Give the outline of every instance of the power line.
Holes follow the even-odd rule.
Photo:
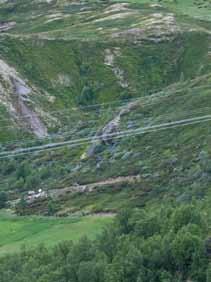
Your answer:
[[[142,106],[144,106],[153,105],[155,101],[153,101],[153,99],[167,98],[172,96],[172,93],[165,94],[161,96],[157,94],[162,93],[163,93],[163,90],[152,95],[145,97],[141,97],[132,99],[128,99],[128,101],[135,101],[133,102],[144,100],[152,100],[150,101],[142,104]],[[54,134],[52,135],[45,137],[47,138],[42,138],[42,140],[50,139],[52,138],[59,137],[63,138],[62,137],[63,134]],[[19,145],[22,141],[19,142],[21,139],[17,139],[14,141],[18,141],[18,142],[9,141],[7,142],[1,143],[4,144],[6,147],[7,145],[8,144],[15,144],[19,143]],[[174,98],[184,98],[188,95],[186,94],[184,95],[178,95],[171,97]],[[28,138],[28,142],[32,142],[41,141],[41,140],[37,139]],[[105,103],[101,103],[103,104],[95,104],[95,106],[98,105],[104,105]],[[128,104],[129,103],[124,103],[120,108],[124,106],[124,104]],[[89,122],[93,122],[97,119],[93,119],[93,120]],[[84,106],[87,107],[92,106],[94,105],[90,105],[88,106]],[[108,109],[103,109],[103,111],[106,111]],[[14,126],[12,126],[10,127],[14,129]],[[26,139],[26,138],[23,138],[24,142]],[[120,101],[115,101],[114,103],[118,102]],[[63,133],[67,133],[68,135],[68,131]],[[112,103],[106,103],[109,104],[113,104]],[[25,141],[23,144],[26,143]],[[70,115],[69,118],[71,118]],[[76,109],[75,107],[74,109]],[[56,110],[55,112],[57,112]],[[180,91],[179,92],[180,94]],[[9,129],[9,126],[8,127]]]
[[[45,141],[55,138],[64,138],[68,136],[75,135],[80,135],[80,131],[77,132],[77,128],[73,129],[75,130],[69,131],[65,131],[60,134],[53,134],[46,137],[39,141]],[[27,142],[23,142],[19,139],[20,140],[16,142],[12,141],[1,143],[5,146],[21,144],[23,145],[32,142],[37,142],[37,139],[28,139],[28,141]],[[193,111],[188,111],[188,117],[190,114],[194,114],[205,113],[205,111],[209,111],[210,113],[211,107],[204,107]],[[156,119],[165,118],[163,117],[172,118],[171,113],[166,113],[168,114],[158,116]],[[141,122],[149,121],[150,119],[150,117],[146,117],[141,120]],[[90,128],[90,129],[90,131],[96,130],[97,129],[94,127]],[[93,123],[95,120],[91,121],[89,121],[89,123]],[[180,114],[184,114],[187,112],[179,112],[181,113]],[[179,113],[177,113],[177,117],[178,117]],[[25,141],[26,141],[26,139],[22,139]],[[85,128],[88,129],[89,129],[89,128]],[[82,128],[81,130],[83,130]],[[134,123],[134,120],[133,121]]]
[[[146,102],[141,105],[144,106],[153,105],[155,101],[152,101],[162,98],[167,98],[172,96],[172,93],[165,94],[161,96],[160,97],[159,93],[162,94],[165,92],[163,90],[152,95],[129,99],[127,101],[134,102],[144,100],[149,100],[149,102]],[[126,100],[122,101],[117,100],[117,101],[105,103],[98,104],[85,106],[82,108],[87,108],[97,106],[108,105],[116,103],[121,103],[123,104],[119,107],[121,108],[128,103],[127,102],[126,104]],[[47,136],[41,140],[46,140],[57,137],[62,137],[63,134],[52,134],[54,135]],[[186,95],[176,95],[172,97],[174,98],[182,98],[187,96],[189,94],[184,94]],[[31,138],[27,138],[28,141],[29,142],[35,142],[40,139]],[[3,126],[5,127],[0,127],[0,129],[2,128],[6,128],[17,129],[13,126]],[[4,143],[3,144],[7,146],[7,144],[13,144],[15,143],[13,141],[9,142],[11,141]],[[23,141],[18,141],[22,139],[16,139],[14,140],[18,142],[15,142],[16,144],[19,143],[19,144]],[[81,108],[72,107],[73,110],[74,108],[74,111]],[[103,111],[109,110],[107,109],[101,109],[101,113]],[[182,91],[175,91],[174,94],[178,92],[180,93]],[[56,114],[56,112],[61,113],[61,111],[54,111]],[[66,112],[70,110],[68,109],[63,111]],[[96,120],[94,119],[90,122],[94,122]],[[64,132],[66,134],[68,135],[68,132]],[[25,142],[26,138],[23,138],[23,139]],[[70,120],[70,118],[72,117],[68,116]],[[54,112],[50,112],[50,114],[52,113]],[[73,114],[74,112],[70,113]],[[188,93],[191,94],[193,93]]]
[[[70,110],[73,110],[72,114],[74,111],[86,109],[101,107],[106,105],[120,104],[119,107],[121,107],[126,104],[130,102],[134,102],[144,100],[150,100],[156,98],[165,98],[173,95],[172,94],[172,93],[161,95],[162,94],[166,91],[168,92],[170,90],[168,86],[165,91],[165,89],[160,91],[153,94],[149,94],[145,96],[135,98],[131,98],[125,99],[121,101],[120,99],[111,102],[107,102],[92,104],[84,106],[72,107],[71,107],[67,109],[51,111],[47,112],[50,114],[57,113],[59,113],[60,116],[62,112],[63,113],[70,112]],[[27,114],[26,115],[22,115],[19,119],[31,118],[31,116]],[[180,89],[174,91],[174,95],[176,93],[181,93],[182,89]],[[188,95],[190,95],[193,93],[189,93],[187,94],[183,94],[180,96],[184,97]],[[177,97],[179,96],[174,96],[174,98]],[[5,120],[3,119],[1,119],[0,120]],[[7,119],[4,119],[6,120],[7,122]]]
[[[147,133],[159,131],[178,127],[183,126],[192,125],[204,122],[207,122],[211,120],[211,115],[205,115],[203,116],[195,117],[193,118],[180,120],[173,122],[169,122],[151,126],[136,129],[123,131],[116,133],[111,133],[106,135],[102,135],[84,138],[73,140],[63,142],[51,143],[44,145],[18,149],[13,151],[7,151],[0,154],[0,159],[28,154],[37,153],[49,150],[53,150],[58,149],[64,147],[70,147],[81,146],[89,143],[93,143],[96,141],[100,141],[104,138],[109,139],[118,139],[131,136],[139,135]]]

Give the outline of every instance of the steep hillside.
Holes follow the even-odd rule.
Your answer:
[[[32,90],[21,89],[31,105],[28,111],[33,111],[37,118],[35,122],[27,117],[27,109],[22,109],[22,98],[11,104],[10,100],[14,100],[19,94],[8,89],[8,80],[13,79],[8,76],[2,78],[2,86],[5,92],[11,92],[7,97],[3,97],[4,104],[11,117],[9,124],[13,125],[14,119],[14,108],[18,108],[15,117],[24,120],[21,128],[30,131],[41,137],[47,134],[43,127],[48,127],[48,132],[57,131],[63,121],[51,111],[66,110],[74,106],[83,106],[115,100],[144,96],[158,91],[164,87],[181,79],[189,79],[201,73],[206,73],[205,65],[209,43],[208,38],[209,30],[199,23],[193,23],[186,19],[178,18],[164,7],[159,7],[148,4],[135,5],[123,4],[70,3],[40,2],[33,2],[29,5],[23,1],[12,2],[8,1],[8,5],[3,4],[0,13],[5,19],[4,24],[15,23],[7,30],[1,34],[1,43],[0,52],[2,60],[1,64],[3,69],[6,63],[8,68],[14,68],[17,74]],[[43,132],[36,133],[37,125]]]
[[[100,1],[73,2],[69,1],[8,1],[1,1],[0,9],[0,95],[0,191],[4,191],[8,200],[6,206],[19,215],[32,215],[81,216],[96,213],[102,216],[113,215],[123,208],[145,208],[149,210],[159,203],[187,204],[197,201],[197,208],[201,200],[210,203],[211,152],[210,147],[211,57],[211,32],[210,1],[177,1],[131,1],[127,3]]]

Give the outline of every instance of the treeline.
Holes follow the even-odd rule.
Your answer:
[[[86,238],[81,239],[76,245],[71,242],[64,242],[50,250],[41,245],[34,250],[28,250],[24,249],[16,255],[9,255],[0,259],[0,282],[118,282],[184,282],[189,281],[200,282],[211,281],[211,266],[209,266],[209,241],[207,237],[208,231],[205,215],[194,205],[183,205],[176,208],[166,207],[157,208],[153,211],[136,210],[130,211],[131,210],[122,211],[117,217],[114,223],[106,228],[101,236],[94,241],[91,241]]]

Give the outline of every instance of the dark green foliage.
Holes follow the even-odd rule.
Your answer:
[[[80,95],[78,96],[77,101],[78,104],[84,106],[89,105],[93,103],[95,99],[95,95],[93,89],[89,86],[84,86]]]
[[[33,210],[28,208],[25,198],[21,199],[15,211],[20,215],[31,213],[44,213],[52,216],[59,210],[65,210],[71,207],[71,212],[82,210],[100,211],[106,209],[115,211],[123,207],[134,206],[147,208],[139,210],[126,209],[119,214],[114,225],[105,230],[101,237],[93,243],[85,238],[75,245],[66,242],[50,250],[40,247],[35,250],[24,250],[16,256],[8,256],[0,260],[0,282],[173,282],[203,282],[211,280],[211,268],[206,254],[205,243],[208,232],[207,227],[210,223],[210,218],[201,208],[200,204],[182,205],[193,200],[206,199],[208,206],[211,173],[210,140],[210,124],[203,124],[198,127],[192,126],[185,130],[180,128],[167,132],[138,136],[125,140],[119,140],[112,146],[102,146],[94,159],[81,161],[81,156],[87,148],[64,150],[0,162],[1,190],[10,191],[11,199],[20,197],[20,192],[30,190],[60,188],[66,187],[79,181],[83,184],[100,181],[114,177],[141,174],[141,181],[132,185],[123,183],[87,194],[68,196],[55,202],[53,200],[38,202],[38,207]],[[128,122],[135,121],[139,127],[194,116],[197,109],[207,106],[210,101],[210,79],[205,77],[210,70],[210,64],[208,60],[209,38],[207,31],[202,28],[210,24],[190,19],[177,15],[174,20],[181,24],[181,32],[175,32],[174,36],[156,42],[157,32],[147,41],[134,42],[126,37],[124,43],[120,40],[113,40],[113,30],[123,31],[132,27],[140,27],[144,20],[141,16],[136,23],[135,17],[100,23],[95,20],[104,8],[100,5],[86,18],[80,12],[80,20],[70,10],[80,11],[80,6],[67,4],[62,11],[72,16],[56,21],[47,21],[50,9],[55,13],[60,1],[54,1],[49,4],[36,1],[19,0],[8,3],[0,12],[3,19],[12,19],[18,22],[13,36],[1,36],[0,57],[17,69],[20,73],[37,91],[36,95],[32,95],[34,105],[40,105],[45,112],[61,110],[55,117],[60,122],[61,132],[72,130],[71,125],[79,121],[83,123],[85,119],[68,117],[67,121],[63,121],[62,110],[74,106],[85,106],[93,104],[149,95],[169,86],[170,99],[158,99],[156,106],[141,107],[125,117],[119,129],[126,130]],[[88,127],[83,124],[82,132],[76,127],[75,134],[79,132],[80,138],[94,133],[105,125],[115,114],[108,111],[107,116],[95,125],[99,115],[84,111],[86,120],[94,122],[95,126]],[[17,138],[16,131],[2,130],[0,140],[5,141]],[[107,48],[112,52],[119,49],[112,64],[105,64],[105,56]],[[10,122],[0,122],[0,126],[10,126],[11,122],[4,107],[0,107],[0,115]],[[157,11],[143,5],[137,12],[146,16]],[[0,208],[5,206],[5,195],[0,194]],[[121,85],[121,75],[129,86],[125,89]],[[192,1],[167,1],[162,3],[187,3]],[[176,200],[177,208],[170,208],[171,200]],[[157,200],[163,208],[153,207]],[[88,3],[84,10],[92,8],[92,4]],[[169,11],[158,8],[158,12],[165,13]],[[51,125],[49,132],[58,130]],[[46,96],[53,98],[51,104]],[[193,12],[186,5],[189,14]],[[198,114],[206,114],[203,109]],[[61,140],[69,140],[68,135]],[[43,30],[50,32],[42,35]],[[81,112],[77,108],[78,118]],[[203,1],[195,1],[199,5]]]
[[[166,205],[153,211],[146,210],[146,214],[143,210],[124,211],[118,215],[114,224],[107,228],[104,232],[96,241],[92,242],[85,238],[81,239],[79,243],[75,244],[65,242],[50,250],[40,247],[35,250],[24,250],[16,256],[9,256],[0,259],[0,282],[15,282],[19,281],[44,282],[56,282],[60,281],[83,282],[176,282],[185,282],[189,279],[195,282],[210,282],[210,267],[206,256],[205,243],[207,228],[206,224],[202,224],[204,217],[197,205],[183,205],[174,209]],[[189,210],[194,210],[194,215],[189,217]],[[184,212],[184,218],[180,215]]]
[[[211,265],[209,264],[207,269],[207,273],[206,282],[211,282]]]
[[[53,216],[55,214],[56,210],[57,210],[56,205],[53,200],[49,200],[48,203],[47,207],[48,211],[49,212],[47,212],[49,216]]]
[[[16,213],[21,216],[25,215],[27,207],[27,203],[24,197],[20,197],[22,198],[20,200],[16,206]]]
[[[4,192],[0,192],[0,209],[7,207],[6,206],[7,198],[8,198],[6,193]]]

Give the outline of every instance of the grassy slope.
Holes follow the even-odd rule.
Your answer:
[[[168,8],[174,12],[178,13],[180,15],[186,15],[192,18],[200,19],[206,21],[210,21],[211,19],[210,12],[211,4],[209,0],[204,1],[202,0],[186,0],[184,1],[180,0],[176,1],[166,0],[162,1],[150,0],[131,0],[127,1],[130,3],[141,4],[151,3],[152,4],[161,4]],[[120,1],[115,1],[118,2],[122,2]]]
[[[1,189],[21,191],[41,187],[55,188],[77,182],[85,183],[97,181],[121,175],[141,174],[142,178],[140,183],[133,185],[112,186],[88,195],[79,195],[68,197],[59,202],[61,210],[70,208],[73,212],[82,209],[90,211],[115,210],[130,205],[142,206],[146,204],[152,207],[159,200],[185,202],[207,198],[209,203],[210,173],[210,123],[198,125],[136,137],[118,142],[114,146],[102,147],[95,159],[79,162],[79,156],[84,152],[85,148],[78,148],[74,150],[62,150],[55,153],[47,154],[36,157],[21,158],[10,162],[1,162]],[[169,91],[172,96],[168,99],[161,99],[154,105],[143,108],[139,108],[125,119],[121,126],[125,129],[130,122],[135,121],[139,127],[155,122],[155,118],[157,123],[195,115],[193,112],[210,104],[210,87],[211,80],[209,76],[201,76],[198,82],[196,80],[183,82],[183,79],[189,79],[209,72],[211,64],[208,60],[207,54],[209,42],[205,34],[193,33],[180,38],[178,48],[175,48],[175,42],[157,45],[150,45],[139,48],[129,43],[120,46],[127,60],[119,59],[119,64],[127,70],[127,75],[136,90],[132,92],[132,96],[138,96],[148,94],[169,84],[181,78],[180,82],[164,92]],[[42,40],[35,42],[29,39],[20,40],[6,38],[2,40],[1,51],[2,56],[17,67],[19,71],[37,86],[58,97],[54,105],[50,105],[42,97],[36,98],[50,110],[73,106],[77,95],[81,93],[83,86],[89,81],[97,93],[96,101],[110,101],[121,97],[122,91],[116,82],[111,70],[102,64],[104,58],[102,52],[105,48],[113,47],[113,43],[80,42],[76,40],[64,42],[60,40],[53,42]],[[23,237],[27,236],[26,242],[37,244],[48,239],[54,243],[61,239],[75,239],[81,230],[86,234],[93,231],[92,226],[102,226],[104,222],[111,219],[98,219],[87,217],[75,224],[68,220],[26,219],[1,219],[0,224],[7,234],[2,238],[3,243],[2,252],[16,250],[23,242]],[[72,76],[73,85],[71,89],[62,85],[54,87],[52,83],[62,71]],[[17,170],[24,164],[29,170],[23,182]],[[28,184],[30,176],[36,179],[35,184]],[[17,227],[15,235],[11,234],[11,226]],[[180,12],[180,7],[173,6],[169,7]],[[80,76],[80,65],[85,76]],[[95,86],[103,81],[104,85],[100,87]],[[203,9],[198,12],[203,18],[203,13]],[[178,92],[184,98],[177,98]],[[152,53],[155,60],[150,61]],[[62,51],[63,57],[57,57]],[[68,228],[74,226],[74,232]],[[89,58],[85,55],[89,50]],[[112,116],[108,111],[108,119]],[[37,230],[43,230],[36,235]],[[176,62],[172,68],[172,61]],[[120,45],[115,42],[115,47]],[[207,113],[203,110],[200,114]],[[90,114],[91,118],[96,114]],[[3,241],[7,237],[9,241]],[[141,75],[145,78],[140,80]]]
[[[155,92],[169,84],[178,80],[182,71],[185,79],[194,78],[204,61],[208,43],[206,34],[198,32],[189,35],[185,33],[177,36],[176,40],[158,44],[148,43],[140,45],[129,41],[123,42],[111,39],[112,34],[114,29],[120,32],[135,25],[137,27],[145,27],[144,21],[156,12],[156,8],[145,5],[130,7],[135,16],[129,16],[122,19],[106,20],[95,23],[95,19],[99,20],[109,6],[108,4],[89,3],[82,5],[83,9],[87,9],[88,16],[80,11],[80,5],[71,4],[64,6],[58,6],[53,3],[49,5],[45,4],[36,5],[33,1],[29,6],[25,1],[21,0],[16,3],[0,7],[0,14],[8,20],[15,20],[17,24],[16,28],[9,33],[19,37],[1,36],[0,56],[13,66],[33,85],[37,87],[43,95],[32,96],[33,101],[46,111],[62,110],[78,104],[78,100],[82,93],[85,86],[90,88],[94,96],[86,103],[108,102],[115,99],[122,99],[146,95]],[[125,89],[121,87],[111,68],[104,64],[105,56],[105,49],[120,48],[121,55],[115,58],[117,67],[124,72],[129,84],[129,88]],[[53,15],[61,13],[63,18],[46,23]],[[54,102],[49,103],[48,97],[43,93],[47,93],[55,98]],[[7,140],[11,139],[9,132],[4,130],[0,135],[8,136]],[[163,8],[158,10],[167,14],[167,9]],[[115,15],[114,11],[104,15]],[[53,40],[46,40],[45,35]],[[59,115],[56,117],[63,123]],[[178,19],[178,24],[184,20]],[[194,57],[194,66],[189,62],[193,62]],[[58,123],[53,126],[58,128]],[[4,124],[0,120],[0,126]],[[177,48],[174,47],[177,41]],[[12,125],[11,121],[7,122]]]
[[[208,192],[210,185],[210,122],[174,129],[127,138],[119,141],[109,151],[102,147],[101,151],[95,159],[84,162],[80,171],[71,174],[63,183],[73,182],[80,178],[82,183],[92,182],[120,175],[128,175],[141,174],[141,181],[135,185],[111,186],[93,193],[88,196],[81,195],[77,197],[70,197],[65,205],[76,209],[81,208],[92,210],[110,209],[115,210],[122,206],[133,205],[141,206],[147,203],[150,203],[158,199],[166,201],[175,199],[179,201],[190,201],[194,199],[202,199]],[[150,124],[156,124],[204,115],[210,113],[210,107],[206,108],[210,101],[211,93],[209,88],[210,82],[210,77],[202,79],[198,86],[191,88],[189,84],[180,86],[176,94],[174,89],[171,97],[162,99],[153,105],[143,108],[139,108],[129,116],[122,122],[122,129],[126,129],[128,124],[132,121],[137,122],[136,128]]]
[[[0,227],[1,231],[0,238],[0,256],[9,252],[15,252],[19,250],[22,246],[31,247],[36,246],[40,244],[44,244],[47,246],[51,246],[63,240],[69,240],[76,241],[82,237],[87,236],[93,240],[102,230],[105,225],[112,221],[112,218],[108,217],[90,216],[89,217],[64,219],[27,217],[20,218],[6,215],[2,213],[0,215]]]
[[[1,56],[14,66],[32,83],[43,91],[48,91],[50,95],[54,95],[56,99],[53,104],[48,102],[43,96],[35,98],[37,103],[41,103],[46,110],[65,109],[77,104],[77,98],[81,93],[84,86],[88,84],[93,90],[95,94],[93,103],[137,96],[143,96],[156,91],[167,85],[180,79],[189,79],[209,71],[209,66],[207,56],[209,41],[208,36],[204,33],[194,32],[181,34],[174,41],[156,44],[152,43],[140,45],[130,42],[120,43],[114,42],[86,42],[74,40],[52,40],[18,39],[6,37],[2,39],[0,50]],[[67,159],[60,159],[59,155],[52,161],[50,156],[44,156],[43,161],[32,162],[25,160],[21,163],[19,161],[13,164],[14,169],[10,169],[8,178],[8,169],[4,166],[6,162],[2,162],[2,189],[10,189],[14,187],[25,189],[34,188],[22,184],[16,185],[16,181],[20,181],[17,171],[23,163],[30,168],[32,177],[39,179],[37,185],[48,187],[60,186],[60,179],[65,179],[77,165],[79,157],[84,150],[79,148],[67,154]],[[83,131],[79,131],[81,136],[86,136],[98,128],[113,116],[113,110],[107,109],[102,116],[101,110],[97,115],[95,111],[74,113],[70,111],[69,117],[62,118],[60,112],[54,115],[63,122],[62,131],[69,131],[75,127],[77,119],[83,119],[79,116],[84,116],[83,120],[94,121],[89,125],[85,123]],[[122,54],[118,59],[118,66],[124,70],[129,81],[132,89],[124,90],[119,86],[111,69],[104,64],[104,54],[105,48],[120,47]],[[59,83],[57,78],[61,74],[66,74],[70,79],[71,83],[67,86]],[[95,181],[95,167],[92,172],[83,173],[85,183],[88,173]],[[73,181],[78,181],[81,171],[70,174]],[[111,174],[105,169],[104,177]],[[117,171],[121,172],[117,167],[114,171],[114,176]],[[80,32],[76,26],[76,32]],[[72,137],[77,138],[76,133]],[[57,55],[62,53],[62,57]]]
[[[206,72],[208,37],[205,33],[200,32],[186,33],[177,35],[176,40],[158,43],[135,44],[129,40],[123,43],[109,40],[105,42],[101,40],[84,42],[83,40],[69,39],[64,41],[60,39],[50,40],[31,38],[15,38],[6,36],[1,38],[0,55],[10,64],[16,67],[18,71],[43,93],[47,91],[50,95],[55,97],[55,101],[51,104],[44,94],[33,97],[34,101],[43,107],[45,112],[57,110],[59,112],[51,114],[61,122],[58,130],[58,124],[54,122],[51,131],[69,131],[76,130],[72,138],[78,137],[78,120],[83,121],[83,125],[79,132],[79,138],[92,134],[113,116],[113,109],[104,109],[97,111],[72,111],[71,107],[78,104],[78,98],[87,84],[94,94],[93,98],[88,103],[108,102],[119,99],[148,95],[159,90],[167,85],[180,79],[182,74],[183,79],[189,79]],[[68,154],[69,161],[64,165],[63,160],[58,160],[60,168],[56,167],[59,156],[53,161],[46,156],[43,162],[17,162],[12,165],[13,169],[5,167],[5,162],[2,162],[2,189],[20,188],[24,190],[34,188],[23,184],[17,176],[17,170],[25,163],[31,170],[31,176],[38,179],[39,186],[54,187],[60,178],[64,178],[76,165],[83,149],[77,149]],[[120,48],[122,54],[116,58],[116,65],[123,70],[130,84],[130,89],[124,89],[120,87],[112,69],[104,64],[105,49]],[[155,10],[147,6],[133,8],[138,11],[140,19],[144,16],[150,16]],[[100,18],[100,11],[105,7],[98,4],[98,8],[91,6],[91,15]],[[10,134],[5,129],[0,132],[1,139],[5,135],[10,141]],[[62,75],[68,78],[68,84],[62,83],[58,77]],[[79,24],[73,27],[76,33],[80,34],[81,30]],[[110,32],[110,28],[103,21],[102,26]],[[20,21],[24,21],[20,16],[20,9],[16,14]],[[110,26],[115,27],[118,23],[114,20]],[[35,9],[34,14],[40,12],[40,6]],[[69,108],[68,114],[59,111]],[[71,4],[69,12],[74,14]],[[29,8],[26,13],[31,13]],[[11,149],[10,144],[6,149]],[[64,139],[70,139],[69,135]],[[86,19],[82,18],[79,23]],[[37,26],[33,21],[32,25]],[[66,30],[61,34],[66,34]],[[0,125],[4,125],[1,120]]]

